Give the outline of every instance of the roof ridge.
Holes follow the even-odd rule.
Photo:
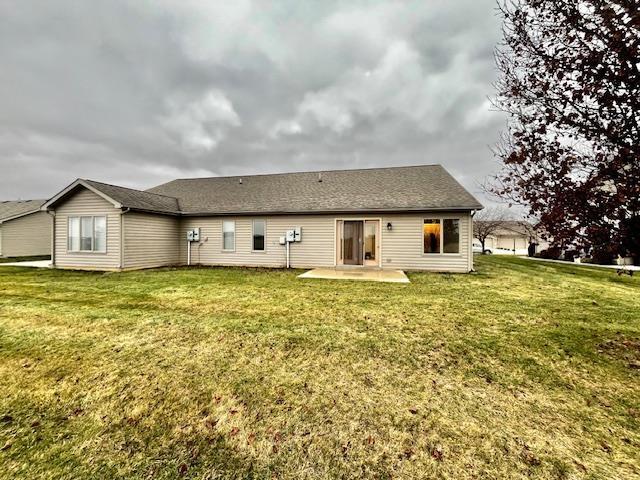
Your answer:
[[[378,170],[390,170],[407,168],[428,167],[440,167],[446,171],[441,164],[416,164],[414,165],[404,165],[384,167],[368,167],[364,168],[344,169],[315,170],[267,173],[240,175],[225,175],[201,177],[197,177],[177,178],[156,186],[154,188],[165,185],[172,182],[180,180],[195,180],[221,178],[246,178],[253,177],[276,176],[296,174],[348,172],[352,172]]]

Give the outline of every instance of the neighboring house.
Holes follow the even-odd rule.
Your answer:
[[[21,200],[17,201],[0,201],[0,257],[37,256],[50,254],[51,250],[52,226],[51,216],[45,212],[41,211],[41,207],[46,200]]]
[[[511,253],[519,255],[527,255],[530,242],[536,243],[536,252],[539,252],[549,247],[549,243],[543,239],[540,233],[531,223],[524,221],[504,221],[496,231],[485,240],[485,250],[488,250],[492,253]],[[480,239],[474,238],[474,244],[480,246]]]
[[[51,261],[57,268],[123,270],[185,264],[286,267],[286,247],[281,243],[287,230],[300,227],[301,241],[290,244],[290,265],[295,268],[344,266],[456,272],[469,272],[473,269],[471,212],[483,208],[440,164],[422,166],[185,179],[180,179],[143,191],[79,179],[44,204],[43,209],[54,212],[55,239]],[[187,231],[200,228],[199,242],[187,242]]]

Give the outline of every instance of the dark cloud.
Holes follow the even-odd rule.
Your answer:
[[[495,166],[488,146],[494,142],[505,118],[488,107],[495,74],[492,52],[500,33],[493,0],[406,2],[313,2],[281,1],[277,5],[239,0],[232,2],[163,1],[141,2],[133,0],[84,2],[43,0],[39,2],[0,2],[0,59],[0,172],[0,198],[48,197],[79,176],[143,189],[177,177],[426,163],[442,163],[476,193],[478,184]]]

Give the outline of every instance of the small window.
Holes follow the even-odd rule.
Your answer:
[[[443,253],[459,253],[460,249],[459,242],[459,219],[444,219],[443,224]]]
[[[253,220],[253,251],[265,251],[265,220]]]
[[[425,254],[440,253],[440,249],[441,227],[439,219],[425,219],[423,226],[423,250]]]
[[[235,250],[235,221],[223,221],[223,250],[231,251]]]
[[[106,216],[81,216],[77,217],[68,217],[68,250],[72,252],[106,252]]]

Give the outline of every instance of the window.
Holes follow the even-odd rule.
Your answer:
[[[223,228],[222,226],[223,234],[223,250],[231,251],[235,250],[235,221],[223,221]]]
[[[93,217],[80,217],[80,251],[93,251]]]
[[[425,219],[423,227],[423,237],[424,253],[440,253],[440,246],[441,228],[439,219]]]
[[[72,252],[106,252],[106,216],[81,216],[77,217],[68,217],[68,250]]]
[[[68,251],[80,251],[80,217],[68,217]]]
[[[459,253],[459,219],[444,219],[443,228],[443,253]]]
[[[265,220],[253,220],[253,251],[265,251]]]
[[[460,219],[425,219],[423,225],[423,252],[426,254],[455,254],[460,253]]]
[[[103,217],[94,217],[94,250],[101,252],[106,252],[106,217],[102,216]]]

